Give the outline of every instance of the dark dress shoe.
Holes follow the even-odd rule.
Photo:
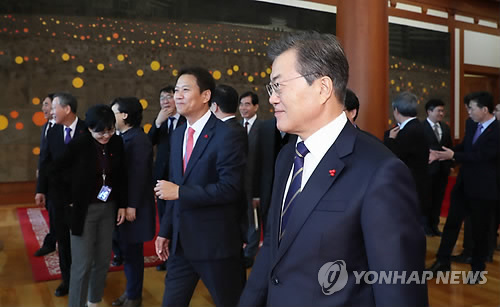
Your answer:
[[[245,269],[251,268],[253,266],[254,260],[253,258],[249,257],[244,257],[244,265]]]
[[[112,302],[112,306],[122,306],[125,302],[127,299],[127,297],[126,292],[124,293],[118,298],[114,301]]]
[[[433,272],[434,276],[435,278],[436,276],[434,275],[438,272],[446,272],[451,270],[451,268],[450,263],[440,262],[442,261],[437,260],[428,268],[425,270]]]
[[[113,258],[112,265],[113,267],[120,266],[123,264],[123,259],[120,257],[115,255]]]
[[[124,302],[123,307],[140,307],[142,303],[142,298],[138,298],[140,299],[130,300],[132,299],[126,299],[125,304]]]
[[[67,284],[63,282],[57,287],[57,289],[55,291],[55,296],[59,297],[66,296],[68,294],[69,290],[69,288]]]
[[[473,257],[465,255],[463,252],[461,254],[453,256],[451,256],[451,261],[454,262],[460,263],[471,264],[472,262],[472,258]]]
[[[39,257],[47,255],[56,251],[55,247],[51,247],[44,245],[38,250],[34,253],[34,254],[35,257]]]
[[[166,262],[164,262],[156,266],[156,270],[159,271],[166,271]]]

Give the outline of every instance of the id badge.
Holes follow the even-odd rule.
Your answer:
[[[100,201],[106,202],[109,197],[109,196],[111,192],[112,188],[105,185],[103,185],[99,193],[98,194],[97,199],[102,200]]]

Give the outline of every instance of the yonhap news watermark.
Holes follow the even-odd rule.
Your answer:
[[[352,271],[356,284],[424,284],[429,280],[436,278],[436,284],[468,284],[472,283],[483,284],[487,282],[487,271],[474,272],[472,271],[456,271],[438,272],[435,274],[431,271]],[[330,295],[343,289],[347,283],[349,278],[345,261],[341,260],[325,263],[320,269],[318,273],[318,281],[325,295]]]

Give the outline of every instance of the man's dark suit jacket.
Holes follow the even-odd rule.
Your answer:
[[[457,186],[463,185],[465,195],[471,199],[492,200],[498,200],[498,195],[497,171],[498,165],[498,153],[500,134],[498,121],[493,121],[479,137],[473,145],[472,142],[473,137],[477,128],[477,124],[471,120],[467,120],[464,140],[454,148],[454,158],[456,162],[462,164],[457,179]]]
[[[47,121],[42,127],[41,131],[40,144],[40,152],[44,148],[46,141],[47,136],[46,133],[47,127],[49,123],[49,121]],[[38,164],[38,170],[40,167],[40,162],[41,154],[40,154]],[[50,128],[52,129],[54,126],[54,125]],[[48,135],[48,130],[47,133]]]
[[[411,172],[415,181],[421,209],[425,208],[427,199],[428,164],[429,156],[429,148],[423,128],[419,120],[415,118],[408,122],[402,130],[401,129],[395,139],[389,137],[389,130],[385,132],[384,139],[384,144],[399,158],[407,165]]]
[[[64,199],[64,193],[58,193],[68,189],[68,187],[64,186],[64,182],[69,182],[68,174],[64,173],[60,173],[49,177],[48,168],[52,162],[62,156],[67,146],[64,142],[64,129],[62,125],[56,124],[49,130],[40,154],[40,163],[39,176],[37,182],[36,192],[45,194],[57,206],[63,203],[67,203],[67,199]],[[88,131],[84,121],[78,119],[76,130],[70,143]]]
[[[97,158],[96,141],[88,131],[86,133],[68,144],[67,149],[62,156],[52,163],[50,167],[50,174],[52,175],[64,173],[70,175],[64,177],[65,180],[64,185],[70,187],[64,191],[65,197],[68,201],[63,204],[71,207],[69,214],[69,224],[72,235],[82,235],[83,230],[89,204],[96,202],[97,193],[95,189],[96,179],[100,174],[97,173],[97,168],[98,162]],[[111,161],[112,175],[112,187],[111,196],[119,208],[123,208],[127,207],[127,167],[125,160],[122,138],[116,135],[113,135],[107,145],[106,154]]]
[[[258,180],[260,195],[260,205],[262,218],[264,227],[267,225],[267,219],[271,197],[273,183],[275,162],[279,152],[284,145],[290,141],[295,144],[296,136],[291,137],[287,133],[283,139],[280,133],[276,126],[276,118],[273,117],[272,119],[261,122],[259,129],[259,139],[257,153],[257,158],[259,162],[259,167],[256,171],[256,176]]]
[[[279,154],[276,163],[272,199],[269,216],[271,229],[266,234],[264,241],[240,300],[240,306],[428,306],[426,284],[418,285],[414,283],[406,285],[367,284],[362,280],[358,286],[353,271],[424,271],[426,247],[425,236],[417,220],[418,212],[417,197],[411,175],[406,166],[378,141],[360,132],[347,122],[337,139],[324,156],[295,200],[293,211],[288,221],[286,233],[279,244],[278,239],[281,208],[288,177],[292,168],[296,144],[286,144]],[[319,269],[325,264],[338,260],[345,261],[348,279],[345,287],[331,295],[324,295],[318,280]],[[330,170],[336,171],[332,177]]]
[[[139,243],[149,241],[153,239],[156,231],[156,215],[153,184],[151,180],[152,176],[153,152],[153,148],[149,138],[139,126],[128,130],[121,136],[123,140],[124,146],[125,159],[128,171],[128,202],[127,207],[136,208],[136,219],[132,222],[126,221],[118,227],[120,235],[120,240],[129,243]]]
[[[184,134],[187,124],[181,126],[172,133],[171,145],[170,168],[169,181],[179,185],[179,198],[174,201],[169,201],[161,223],[160,236],[171,240],[170,254],[174,255],[180,241],[186,260],[212,260],[233,257],[240,257],[242,244],[240,228],[242,182],[246,159],[244,141],[240,134],[231,129],[212,114],[202,131],[193,149],[185,174],[183,174],[183,148]]]
[[[422,121],[422,125],[424,129],[425,136],[430,149],[442,151],[442,146],[444,146],[451,149],[453,145],[451,135],[450,127],[444,122],[439,122],[442,130],[442,136],[440,141],[438,141],[433,129],[427,120]],[[451,161],[433,161],[428,167],[429,174],[433,175],[438,173],[445,174],[448,176],[452,163]]]
[[[247,233],[248,229],[248,206],[246,194],[243,192],[240,197],[241,209],[241,214],[240,218],[242,239],[246,244],[248,239]],[[246,131],[239,121],[234,117],[223,122],[227,125],[237,133],[241,136],[239,137],[244,140],[245,155],[248,153],[248,140]],[[228,146],[232,146],[229,143]],[[242,187],[242,188],[244,192],[244,187]]]
[[[169,169],[168,160],[169,162],[170,148],[170,136],[168,130],[168,124],[169,120],[168,119],[159,127],[161,128],[156,128],[156,124],[153,122],[152,126],[148,134],[149,137],[153,146],[157,144],[156,160],[155,158],[153,174],[154,184],[156,184],[156,180],[168,179]],[[185,116],[180,116],[176,123],[175,128],[179,127],[186,122]]]
[[[253,216],[253,210],[250,205],[254,197],[260,197],[260,186],[259,179],[257,176],[256,171],[259,167],[260,162],[258,159],[258,140],[260,135],[259,131],[260,129],[261,121],[257,118],[254,122],[248,135],[248,154],[246,170],[245,181],[245,191],[247,195],[248,207],[248,212],[249,216]],[[241,123],[243,127],[243,120]]]

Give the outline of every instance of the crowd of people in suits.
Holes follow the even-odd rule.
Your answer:
[[[425,264],[425,235],[439,235],[439,214],[451,166],[462,164],[451,198],[451,205],[436,263],[432,267],[433,272],[450,270],[451,253],[463,220],[469,218],[472,271],[483,271],[498,220],[487,223],[498,203],[498,124],[493,116],[492,96],[485,92],[469,94],[465,100],[469,113],[464,141],[453,149],[450,128],[443,120],[444,102],[430,99],[426,105],[427,119],[420,123],[417,118],[417,98],[408,91],[399,95],[391,102],[397,126],[386,132],[383,143],[354,124],[359,111],[359,100],[347,86],[349,66],[342,47],[333,35],[310,32],[289,34],[271,44],[268,53],[272,61],[271,83],[266,86],[275,117],[265,121],[258,117],[259,97],[251,91],[239,95],[230,85],[217,85],[209,71],[199,67],[185,68],[178,73],[176,84],[160,89],[160,110],[148,134],[141,129],[142,106],[136,97],[118,97],[108,105],[94,105],[87,110],[85,122],[77,117],[77,100],[69,93],[49,94],[41,107],[48,121],[43,127],[35,202],[49,211],[50,232],[35,255],[42,256],[55,251],[57,242],[62,279],[55,296],[69,295],[69,306],[96,306],[102,299],[112,250],[115,264],[123,263],[127,283],[123,294],[113,302],[113,306],[141,306],[144,274],[143,243],[154,239],[156,216],[161,224],[154,248],[162,262],[156,270],[167,270],[162,306],[188,306],[198,281],[203,280],[217,306],[264,306],[349,305],[428,306],[426,283],[405,283],[383,284],[357,283],[353,271],[423,271]],[[332,295],[324,295],[333,285],[331,279],[327,288],[317,280],[322,265],[341,259],[347,268],[343,286]],[[247,281],[246,269],[254,266]],[[263,246],[259,247],[262,233],[264,237]],[[239,109],[242,120],[235,118]]]

